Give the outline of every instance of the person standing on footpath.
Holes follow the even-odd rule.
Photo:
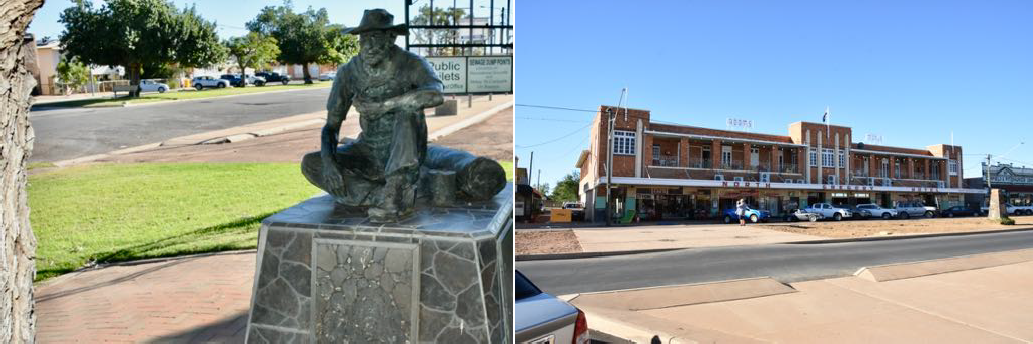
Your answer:
[[[744,216],[746,211],[747,207],[745,199],[740,199],[740,200],[736,202],[736,208],[735,212],[739,219],[740,225],[740,226],[744,226],[746,225],[746,221]]]

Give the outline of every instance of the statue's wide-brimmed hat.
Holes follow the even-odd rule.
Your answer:
[[[394,19],[393,15],[383,9],[372,9],[370,10],[365,10],[364,14],[359,25],[355,27],[343,29],[343,33],[357,35],[368,32],[375,31],[385,31],[401,35],[408,35],[408,28],[406,24],[402,24],[394,25]]]

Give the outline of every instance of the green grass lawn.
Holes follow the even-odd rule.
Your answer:
[[[306,181],[295,163],[150,163],[146,164],[106,164],[76,167],[30,176],[28,192],[31,211],[30,220],[37,238],[37,281],[75,270],[91,261],[111,262],[224,250],[254,248],[257,243],[257,232],[261,219],[315,195],[320,191]]]
[[[321,192],[305,180],[296,163],[141,163],[137,164],[101,164],[71,167],[30,176],[28,190],[31,224],[37,238],[37,281],[72,271],[93,262],[104,263],[227,250],[253,248],[257,247],[257,230],[262,219]],[[501,162],[510,180],[512,176],[512,161]]]
[[[217,88],[207,88],[200,91],[190,88],[175,92],[156,93],[152,92],[145,93],[138,98],[127,98],[123,97],[115,98],[87,99],[39,104],[40,107],[101,107],[122,106],[123,103],[138,104],[172,100],[195,99],[231,95],[257,93],[283,90],[330,87],[332,82],[322,82],[315,80],[313,84],[296,83],[287,85],[275,84],[260,87],[252,86],[241,88],[237,87]]]
[[[512,161],[499,161],[500,165],[501,164],[504,169],[506,174],[507,180],[508,181],[512,182],[514,179],[515,170],[514,170]]]

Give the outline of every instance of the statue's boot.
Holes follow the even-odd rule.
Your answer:
[[[387,177],[386,183],[382,189],[382,196],[380,202],[368,209],[367,213],[371,222],[378,223],[388,223],[404,221],[414,214],[416,186],[411,183],[406,183],[404,177],[398,176]]]

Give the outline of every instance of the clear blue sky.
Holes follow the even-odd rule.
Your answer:
[[[246,34],[245,23],[253,19],[263,7],[283,5],[283,0],[254,0],[238,1],[216,0],[173,0],[179,9],[193,4],[204,19],[217,21],[219,37],[224,38]],[[394,15],[396,23],[404,23],[404,0],[327,1],[307,0],[294,0],[293,5],[296,11],[304,11],[309,7],[327,9],[331,22],[353,26],[359,23],[364,9],[373,8],[384,8]],[[61,13],[65,8],[75,5],[75,0],[47,0],[44,5],[37,13],[28,31],[39,37],[48,36],[56,39],[64,29],[62,24],[58,22]],[[103,0],[91,0],[98,8],[103,4]],[[424,5],[428,0],[416,1],[417,6]],[[436,7],[441,7],[436,3]]]
[[[616,104],[622,87],[629,88],[629,107],[651,110],[655,120],[722,129],[728,117],[753,119],[755,132],[787,135],[787,124],[797,121],[819,122],[827,105],[831,108],[833,124],[852,126],[856,143],[869,133],[881,134],[885,145],[919,148],[950,141],[952,130],[955,143],[964,147],[964,176],[979,177],[980,154],[1001,154],[1024,140],[1028,142],[1005,157],[1033,165],[1033,76],[1033,1],[616,1],[602,0],[593,2],[521,1],[515,83],[518,104],[545,105],[595,110],[601,104]],[[516,145],[521,167],[526,167],[533,149],[535,170],[542,169],[541,180],[551,185],[573,169],[580,150],[587,147],[588,125],[593,113],[516,107]],[[573,135],[550,144],[529,148],[523,147],[553,140],[575,131]]]

